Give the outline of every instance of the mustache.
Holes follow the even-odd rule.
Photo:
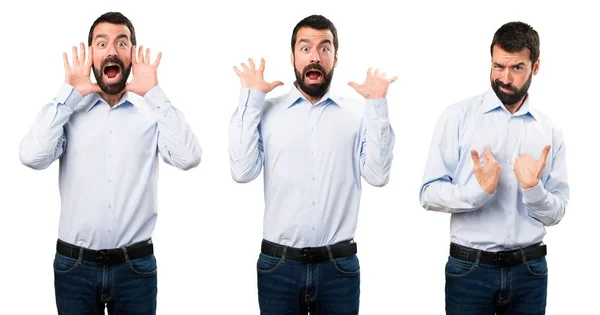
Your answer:
[[[122,70],[125,69],[124,63],[117,57],[109,57],[105,59],[101,62],[100,69],[104,69],[105,66],[109,63],[114,63],[118,65],[119,65]]]
[[[513,93],[517,93],[518,91],[519,90],[515,87],[509,84],[509,85],[503,83],[498,79],[497,78],[494,82],[494,83],[496,86],[504,88],[509,90],[513,92]]]
[[[327,73],[324,67],[319,64],[315,63],[314,63],[306,66],[303,70],[302,76],[306,76],[307,72],[314,70],[317,70],[321,72],[324,77]]]

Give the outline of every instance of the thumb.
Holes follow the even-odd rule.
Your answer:
[[[282,81],[275,81],[271,83],[270,82],[269,86],[271,90],[275,88],[284,84]]]
[[[479,167],[480,165],[480,158],[478,152],[475,150],[471,150],[471,156],[475,167]]]
[[[358,91],[359,85],[357,83],[353,82],[349,82],[348,85],[352,87],[354,89]]]
[[[541,161],[545,164],[547,159],[547,157],[551,148],[551,146],[550,145],[546,145],[542,151],[541,157]]]
[[[98,84],[94,84],[93,83],[91,92],[93,93],[97,93],[101,92],[101,89],[99,85]]]

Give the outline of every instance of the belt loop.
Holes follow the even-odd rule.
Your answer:
[[[281,262],[284,263],[286,262],[287,256],[287,252],[288,246],[283,246],[283,252],[281,258]]]
[[[79,253],[78,258],[76,263],[78,264],[82,264],[83,256],[84,249],[82,245],[80,248],[79,246]]]
[[[326,245],[325,247],[326,247],[330,261],[332,261],[333,263],[334,259],[330,245]]]
[[[128,264],[130,260],[129,259],[129,258],[126,246],[122,246],[124,247],[121,247],[123,251],[126,264],[127,262]]]
[[[477,254],[475,263],[473,264],[477,267],[479,267],[480,263],[481,255],[482,255],[482,251],[480,248],[478,251],[477,249]]]
[[[520,252],[523,264],[527,264],[527,260],[524,249],[522,248],[520,248],[519,251]]]

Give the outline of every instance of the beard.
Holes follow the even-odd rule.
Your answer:
[[[524,85],[519,89],[511,85],[507,85],[503,83],[498,79],[494,81],[490,77],[491,85],[492,89],[503,104],[508,105],[515,105],[524,98],[527,93],[532,80],[533,70],[528,79]],[[509,90],[513,92],[512,94],[506,93],[499,89],[502,87]]]
[[[334,71],[333,68],[329,73],[319,64],[314,63],[306,66],[301,73],[295,68],[295,74],[297,83],[299,88],[305,93],[310,96],[314,98],[319,98],[323,96],[327,91],[331,83]],[[307,84],[303,81],[307,76],[307,72],[316,70],[320,71],[323,78],[322,83],[312,84]]]
[[[124,90],[126,86],[127,82],[131,69],[131,65],[127,68],[125,68],[124,64],[119,58],[115,57],[110,57],[103,60],[99,69],[92,67],[93,69],[94,76],[101,90],[105,93],[109,95],[114,95],[118,94]],[[108,84],[104,83],[103,78],[103,71],[107,63],[112,63],[116,64],[120,67],[121,75],[121,79],[117,82],[112,84]]]

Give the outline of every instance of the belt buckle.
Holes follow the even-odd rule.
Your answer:
[[[316,256],[314,255],[315,251],[313,248],[309,247],[305,247],[300,250],[300,261],[305,264],[314,263]]]
[[[100,265],[111,265],[121,262],[120,257],[116,254],[121,250],[113,249],[103,249],[97,251],[96,256],[97,263]]]
[[[505,252],[499,251],[501,252],[496,252],[495,259],[496,265],[502,267],[506,267],[514,265],[514,260],[516,257],[516,253],[518,252]]]

